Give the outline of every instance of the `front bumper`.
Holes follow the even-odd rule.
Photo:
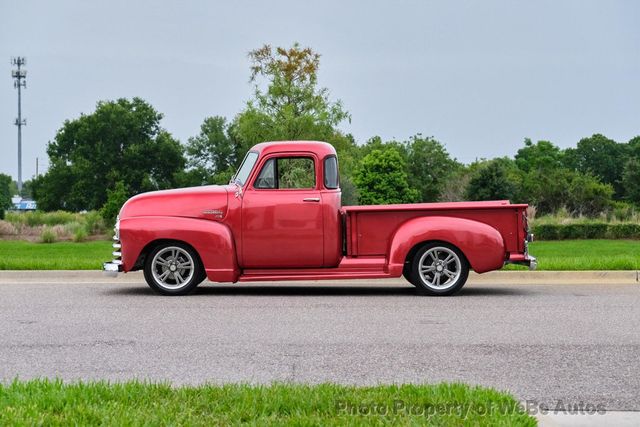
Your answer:
[[[113,260],[115,261],[107,262],[103,263],[103,271],[105,275],[112,277],[117,277],[118,273],[123,271],[121,261],[117,260]]]

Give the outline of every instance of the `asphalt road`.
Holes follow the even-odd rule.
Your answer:
[[[459,296],[446,298],[417,297],[413,288],[401,282],[323,284],[205,285],[188,297],[158,297],[136,276],[123,279],[81,278],[65,283],[47,283],[58,280],[53,272],[34,281],[20,280],[20,276],[0,277],[0,380],[57,377],[67,380],[88,379],[128,380],[133,378],[170,381],[176,384],[289,381],[358,384],[455,381],[490,386],[513,392],[518,398],[555,404],[558,399],[568,404],[583,402],[605,405],[607,410],[640,410],[640,285],[636,283],[597,285],[496,284],[486,283],[468,285]]]

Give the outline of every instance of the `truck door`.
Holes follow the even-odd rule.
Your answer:
[[[243,268],[300,268],[321,267],[323,263],[323,221],[322,202],[316,175],[317,163],[315,157],[309,154],[278,154],[264,159],[259,167],[259,171],[244,193],[242,204]]]

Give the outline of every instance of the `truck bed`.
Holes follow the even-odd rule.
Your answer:
[[[358,256],[382,256],[386,254],[389,246],[389,241],[400,224],[412,218],[431,216],[444,216],[468,219],[484,223],[498,230],[504,238],[506,252],[520,252],[524,250],[525,229],[523,225],[524,217],[523,212],[527,208],[527,204],[511,204],[506,200],[500,201],[464,202],[430,203],[361,206],[346,206],[341,209],[346,218],[346,255],[351,257]]]

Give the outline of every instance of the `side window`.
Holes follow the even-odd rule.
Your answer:
[[[339,180],[337,160],[336,156],[333,156],[325,158],[324,163],[324,186],[328,189],[337,189],[339,186]]]
[[[278,158],[278,188],[283,189],[306,189],[315,187],[315,171],[313,158],[295,158]]]
[[[306,157],[285,157],[269,159],[264,165],[254,183],[254,187],[258,189],[308,189],[315,188],[315,168],[313,159]]]

